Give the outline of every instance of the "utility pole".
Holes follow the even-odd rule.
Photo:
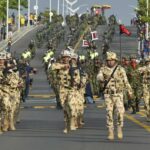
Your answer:
[[[9,0],[7,0],[7,10],[6,15],[7,13],[6,24],[6,39],[8,39],[8,25],[9,13]]]
[[[63,10],[62,13],[64,19],[65,17],[65,11],[64,13],[65,7],[65,0],[63,0]]]
[[[28,0],[28,26],[30,26],[30,0]]]
[[[18,31],[20,31],[20,21],[21,17],[20,12],[20,0],[18,0]]]
[[[60,5],[60,0],[58,0],[57,9],[57,13],[59,16],[60,10],[59,11],[60,7],[59,9]]]
[[[51,0],[49,0],[49,20],[50,24],[52,20],[51,7],[52,9],[51,4]]]
[[[146,26],[146,38],[148,41],[149,35],[149,23],[147,21]],[[149,0],[146,0],[147,6],[147,18],[149,15],[149,11],[148,13],[149,9]]]

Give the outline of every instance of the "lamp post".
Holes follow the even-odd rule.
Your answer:
[[[21,19],[20,12],[20,0],[18,0],[18,32],[20,29],[20,17]]]
[[[62,13],[64,19],[65,17],[65,11],[64,13],[65,7],[65,0],[63,0],[63,10]]]
[[[49,20],[50,24],[52,20],[51,9],[51,0],[49,0]]]
[[[36,4],[35,8],[36,14],[36,22],[37,24],[38,12],[38,0],[36,0]]]
[[[28,0],[28,26],[30,26],[30,0]]]
[[[60,5],[59,7],[60,3],[60,0],[58,0],[57,9],[57,13],[59,16],[60,11],[59,10]]]
[[[6,15],[7,13],[6,22],[6,39],[8,39],[8,25],[9,13],[9,0],[7,0],[7,8],[6,12],[7,10]]]
[[[148,41],[149,35],[149,23],[147,21],[146,26],[146,38]],[[149,14],[148,12],[149,6],[149,0],[146,0],[147,10],[146,14],[148,18]]]

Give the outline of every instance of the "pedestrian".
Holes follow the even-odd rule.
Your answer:
[[[87,79],[87,81],[85,91],[85,95],[86,103],[91,104],[93,104],[94,103],[92,90],[91,87],[90,81]]]

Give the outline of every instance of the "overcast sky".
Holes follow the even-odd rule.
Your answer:
[[[108,4],[112,6],[112,8],[111,9],[106,11],[106,16],[108,16],[112,14],[116,15],[118,19],[119,19],[123,22],[122,23],[127,25],[130,24],[130,19],[134,17],[135,15],[133,8],[133,6],[137,6],[137,0],[78,0],[78,3],[72,8],[75,8],[79,6],[81,6],[79,11],[78,12],[79,14],[84,12],[94,4]],[[43,11],[44,9],[49,7],[49,0],[38,0],[39,2],[39,11]],[[53,9],[57,9],[57,1],[59,0],[51,0],[52,2],[52,7]],[[35,5],[35,1],[37,0],[31,0],[31,6],[32,10],[34,5]],[[62,1],[64,0],[60,0],[60,8],[62,11]],[[74,0],[70,0],[68,1],[72,1]]]

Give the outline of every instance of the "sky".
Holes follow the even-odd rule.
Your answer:
[[[112,6],[113,7],[109,10],[106,10],[106,15],[107,17],[111,15],[112,14],[116,15],[118,20],[121,20],[121,24],[122,23],[129,26],[131,18],[135,17],[134,8],[132,8],[137,6],[137,0],[78,0],[78,1],[73,7],[73,9],[78,8],[76,7],[80,6],[80,8],[78,12],[79,14],[83,13],[88,9],[86,8],[90,9],[93,4],[108,4]],[[38,0],[39,7],[38,11],[40,12],[46,10],[44,9],[49,8],[49,0]],[[52,2],[52,8],[56,10],[57,10],[57,4],[58,0],[51,0]],[[31,7],[32,11],[34,11],[33,7],[34,7],[36,0],[31,0]],[[62,13],[62,1],[64,0],[60,0],[60,13]],[[67,0],[70,1],[75,1],[73,0]]]

